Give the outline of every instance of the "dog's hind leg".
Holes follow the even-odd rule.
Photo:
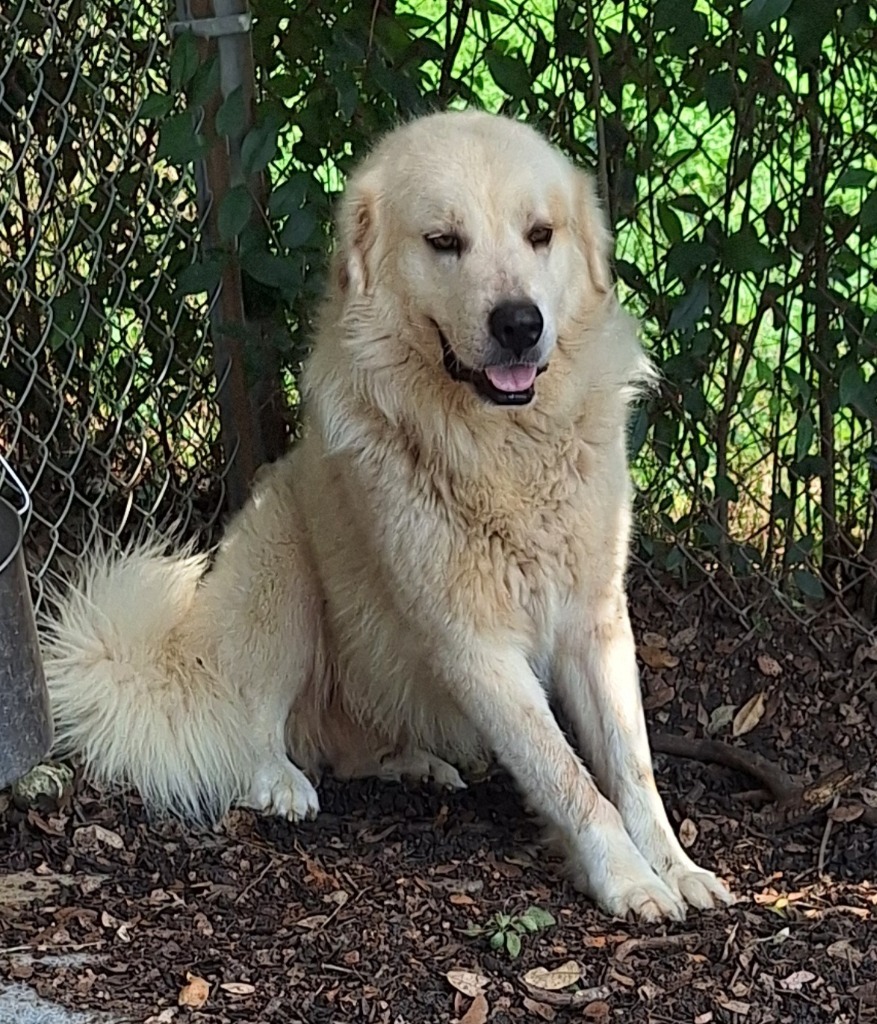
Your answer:
[[[455,767],[443,759],[424,750],[413,748],[406,748],[400,752],[393,752],[380,759],[379,778],[393,781],[410,780],[416,782],[431,782],[440,787],[453,790],[459,790],[467,788]]]
[[[241,804],[294,820],[314,817],[320,808],[317,793],[301,768],[318,766],[319,756],[317,737],[306,732],[319,730],[319,714],[309,713],[309,705],[318,705],[326,690],[323,627],[323,599],[290,484],[291,468],[287,460],[267,471],[256,494],[232,526],[204,586],[200,605],[203,627],[214,636],[218,672],[236,688],[240,715],[239,729],[245,732],[252,754]],[[301,712],[306,728],[297,727],[290,717]],[[298,751],[287,748],[290,736],[301,739]]]

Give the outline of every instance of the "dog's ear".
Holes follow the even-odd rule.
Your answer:
[[[377,240],[378,202],[377,193],[366,176],[355,176],[348,184],[338,217],[339,252],[336,265],[339,285],[342,292],[351,292],[355,294],[369,294],[373,284],[374,251]]]
[[[612,278],[610,263],[613,241],[606,217],[596,191],[594,179],[588,174],[578,173],[577,206],[574,216],[592,284],[596,291],[604,294],[612,288]]]

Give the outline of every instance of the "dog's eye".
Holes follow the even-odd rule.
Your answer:
[[[435,251],[460,255],[462,248],[462,241],[459,235],[452,233],[445,233],[441,234],[424,236],[426,241]]]
[[[527,236],[527,240],[534,248],[547,247],[551,242],[553,235],[553,230],[550,226],[544,225],[537,225],[530,230]]]

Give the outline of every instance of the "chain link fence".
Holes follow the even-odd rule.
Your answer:
[[[347,171],[375,136],[401,119],[439,106],[481,105],[527,118],[597,176],[618,238],[617,265],[622,300],[643,318],[645,337],[663,371],[661,390],[639,409],[631,430],[641,496],[638,556],[655,578],[671,575],[683,587],[706,585],[747,620],[777,596],[807,623],[842,618],[856,633],[868,635],[877,619],[877,135],[877,13],[867,0],[746,4],[692,0],[554,2],[253,0],[252,25],[243,3],[201,0],[160,12],[136,0],[79,2],[11,1],[0,18],[0,441],[34,494],[30,552],[36,585],[103,535],[116,538],[179,519],[184,532],[211,531],[227,504],[238,505],[255,465],[277,453],[295,424],[295,378],[321,277],[332,203]]]
[[[183,528],[214,523],[223,505],[224,464],[221,457],[212,360],[206,341],[204,303],[176,295],[175,280],[199,242],[200,222],[190,178],[155,161],[156,127],[139,118],[140,103],[154,79],[167,77],[168,44],[162,19],[148,4],[13,1],[0,16],[0,444],[32,491],[34,510],[28,533],[28,554],[39,599],[47,573],[95,544],[99,535],[117,537],[141,530],[146,524],[179,519]]]

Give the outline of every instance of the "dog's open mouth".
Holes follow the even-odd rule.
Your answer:
[[[522,406],[532,401],[535,395],[535,379],[548,367],[527,363],[489,366],[479,370],[464,365],[457,357],[440,327],[435,324],[440,339],[445,370],[453,380],[471,384],[478,394],[497,405]]]

